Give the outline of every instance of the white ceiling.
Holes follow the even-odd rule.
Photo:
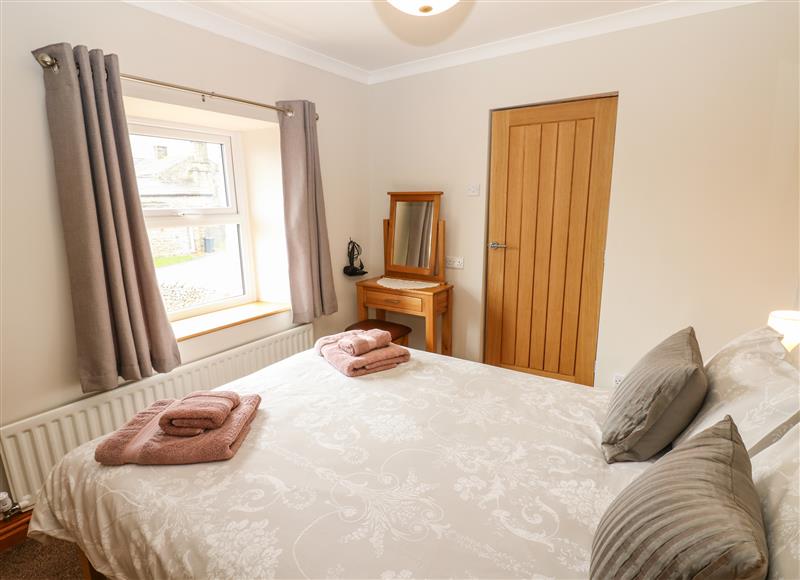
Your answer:
[[[748,1],[695,0],[690,2],[622,0],[463,0],[448,12],[430,17],[416,17],[401,12],[382,0],[312,0],[226,1],[190,0],[182,2],[157,2],[129,0],[132,4],[359,81],[372,83],[575,39],[743,4]]]
[[[405,14],[385,2],[374,1],[358,2],[341,2],[331,1],[254,3],[237,1],[190,2],[216,14],[276,36],[370,72],[389,67],[505,39],[635,8],[656,2],[628,1],[597,1],[551,2],[463,1],[445,13],[429,17],[418,17]]]

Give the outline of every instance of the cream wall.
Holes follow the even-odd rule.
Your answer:
[[[318,333],[340,328],[356,317],[353,284],[341,274],[348,237],[364,238],[368,235],[367,222],[351,209],[359,206],[367,189],[367,174],[362,162],[366,156],[366,86],[179,23],[122,3],[52,3],[2,3],[2,177],[0,198],[2,213],[2,332],[0,384],[0,420],[3,424],[59,406],[82,396],[77,379],[71,307],[50,144],[45,115],[42,71],[30,55],[30,50],[61,40],[119,54],[122,71],[268,102],[283,99],[308,99],[316,102],[319,113],[320,150],[339,308],[339,313],[318,323]],[[191,360],[270,334],[291,324],[286,314],[180,344],[185,359]],[[253,115],[255,109],[211,101],[206,106],[222,112]],[[199,99],[162,91],[164,99],[201,107]],[[138,89],[130,90],[139,97],[153,95]],[[275,113],[263,112],[264,118],[275,121]]]
[[[288,273],[288,261],[284,219],[281,160],[280,151],[280,129],[276,124],[264,129],[244,132],[242,136],[243,149],[245,153],[250,208],[250,217],[259,301],[290,303],[291,298]]]
[[[705,357],[744,330],[765,324],[769,310],[796,306],[798,284],[798,8],[796,3],[761,3],[634,29],[375,85],[370,88],[370,244],[366,247],[370,268],[381,270],[381,219],[388,216],[387,190],[443,189],[443,216],[447,221],[447,255],[465,257],[464,270],[448,270],[448,279],[455,284],[454,355],[481,361],[482,345],[489,113],[490,109],[617,91],[620,96],[599,337],[597,385],[611,385],[613,372],[626,372],[644,351],[667,334],[689,324],[695,326]],[[468,184],[481,184],[481,197],[466,197]],[[412,338],[420,345],[422,327],[417,323]]]

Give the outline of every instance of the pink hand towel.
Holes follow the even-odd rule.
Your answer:
[[[392,343],[385,347],[373,350],[359,356],[351,356],[339,348],[338,343],[333,343],[322,347],[322,354],[326,361],[339,371],[349,377],[356,377],[393,368],[399,364],[406,362],[410,359],[410,351]]]
[[[358,356],[366,353],[370,351],[388,346],[391,342],[391,333],[387,331],[378,329],[371,329],[360,334],[344,337],[338,341],[339,348],[351,356]]]
[[[165,410],[176,401],[170,399],[158,401],[136,415],[125,425],[104,439],[95,450],[95,460],[104,465],[140,464],[145,465],[170,465],[199,463],[226,460],[234,456],[247,435],[261,400],[260,395],[247,395],[241,397],[241,402],[230,414],[228,418],[220,428],[206,431],[194,437],[171,436],[165,433],[159,428],[159,418]]]
[[[322,348],[327,345],[336,344],[344,338],[362,334],[366,331],[360,330],[352,330],[350,331],[345,331],[331,335],[319,338],[315,343],[314,348],[317,355],[322,356]]]
[[[208,429],[216,429],[221,427],[233,409],[239,405],[240,399],[237,393],[230,391],[196,391],[175,402],[160,415],[159,425],[165,433],[177,436],[196,436]]]

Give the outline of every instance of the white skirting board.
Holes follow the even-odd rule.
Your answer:
[[[165,374],[161,374],[51,410],[0,428],[0,452],[13,497],[25,508],[30,506],[51,468],[69,451],[88,441],[116,430],[138,412],[159,399],[181,397],[193,391],[217,387],[254,372],[273,363],[310,348],[313,344],[313,326],[306,324],[185,365]]]

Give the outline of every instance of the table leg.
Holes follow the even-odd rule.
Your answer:
[[[452,329],[453,307],[453,293],[452,288],[448,290],[447,307],[443,315],[442,328],[442,354],[450,356],[452,353]]]
[[[425,330],[426,350],[429,352],[436,352],[436,324],[437,316],[434,309],[434,302],[432,297],[425,301],[424,307],[425,325]]]
[[[357,294],[358,316],[359,321],[365,320],[369,318],[369,310],[365,302],[365,291],[362,287],[357,287]]]
[[[386,318],[386,310],[382,309],[376,309],[376,313],[375,318],[378,320],[385,320]]]

